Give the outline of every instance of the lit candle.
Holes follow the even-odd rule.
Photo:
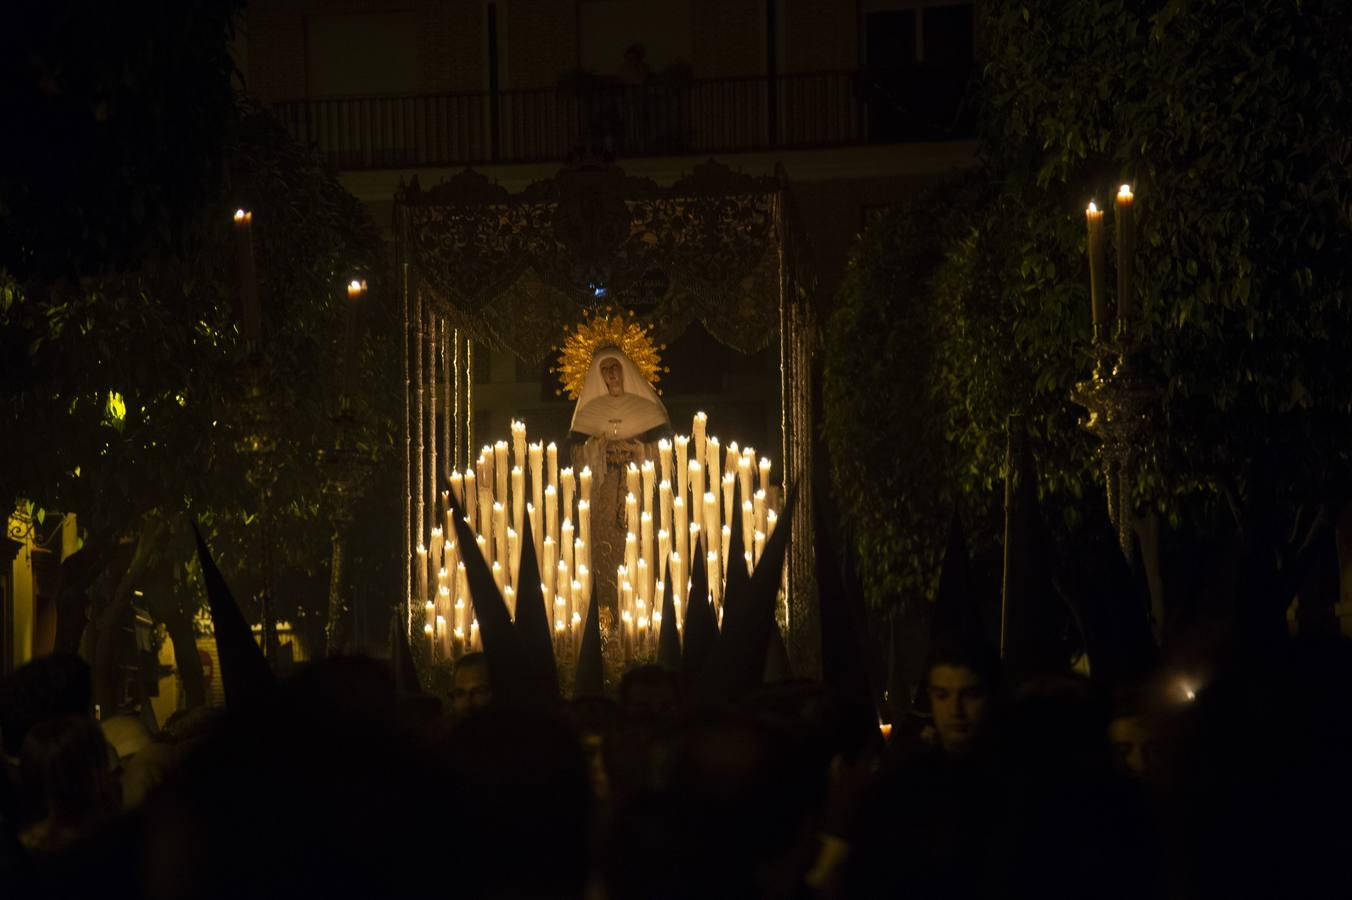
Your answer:
[[[638,500],[634,493],[626,494],[625,503],[625,512],[626,516],[625,521],[626,527],[631,530],[636,528],[639,520],[638,515]]]
[[[738,443],[734,441],[729,446],[726,451],[724,467],[725,474],[730,474],[738,472],[741,456]]]
[[[647,561],[647,570],[649,579],[655,571],[654,538],[653,520],[651,514],[644,512],[640,518],[640,546],[642,559]],[[650,586],[647,578],[642,578],[640,585],[646,600],[652,596],[646,591]]]
[[[257,284],[253,242],[251,228],[252,212],[244,209],[237,209],[233,217],[234,224],[237,235],[239,279],[240,279],[241,331],[247,341],[254,342],[258,340],[261,330],[261,317],[258,300]]]
[[[641,478],[638,466],[632,462],[628,464],[626,471],[626,489],[629,494],[637,498],[641,489]]]
[[[441,528],[438,526],[432,528],[430,534],[429,558],[430,570],[434,571],[440,570],[443,566],[442,556],[443,538],[443,533]]]
[[[483,535],[476,536],[476,545],[486,564],[491,564],[493,560],[493,554],[487,540]]]
[[[583,542],[589,544],[591,539],[590,518],[590,505],[588,501],[583,500],[578,503],[578,539]]]
[[[673,552],[670,559],[670,570],[669,577],[672,585],[674,602],[679,606],[686,594],[688,584],[685,571],[684,557],[678,553]],[[679,626],[681,620],[678,616],[677,622]]]
[[[658,486],[658,525],[661,530],[672,531],[672,494],[670,482],[664,479]]]
[[[704,495],[704,513],[702,525],[704,532],[708,535],[711,542],[715,540],[721,529],[721,523],[716,495],[707,491]],[[709,549],[716,549],[715,547]]]
[[[508,445],[506,441],[498,441],[494,446],[495,480],[495,500],[506,504],[508,497],[508,481],[510,470],[507,459]]]
[[[687,495],[688,471],[687,457],[689,440],[687,436],[677,435],[674,440],[675,450],[675,473],[676,495],[684,501]]]
[[[544,493],[545,505],[545,533],[547,537],[553,537],[557,542],[559,533],[557,489],[555,485],[551,484],[546,486]]]
[[[1104,213],[1091,201],[1086,210],[1088,237],[1087,245],[1089,261],[1091,296],[1091,308],[1094,340],[1101,340],[1108,316],[1105,286],[1105,263],[1103,221]]]
[[[1132,272],[1135,237],[1133,210],[1134,195],[1129,185],[1123,183],[1116,197],[1117,252],[1117,302],[1118,328],[1120,333],[1124,334],[1128,333],[1134,298],[1132,294]]]
[[[539,442],[529,445],[530,476],[531,480],[531,502],[535,510],[539,511],[544,509],[544,474],[543,446]],[[538,555],[542,541],[542,531],[539,520],[532,517],[533,538]]]
[[[509,611],[510,616],[515,620],[517,613],[516,589],[511,585],[507,585],[502,591],[505,604]]]
[[[470,626],[470,646],[475,650],[481,650],[481,644],[477,619],[472,619]]]
[[[557,545],[552,538],[547,536],[543,542],[543,565],[541,569],[542,584],[547,594],[552,593],[554,589],[557,565]]]
[[[562,523],[560,531],[560,540],[561,560],[566,563],[570,571],[574,569],[575,563],[574,530],[570,519],[565,518]]]
[[[674,539],[674,551],[685,557],[689,556],[688,531],[689,523],[686,504],[683,498],[675,497],[672,501],[672,531]]]
[[[501,594],[506,586],[505,573],[502,565],[500,561],[495,560],[491,565],[491,570],[492,576],[500,594]]]
[[[670,532],[664,528],[657,532],[657,553],[654,574],[659,580],[665,581],[667,577],[671,550]]]
[[[773,535],[777,522],[777,513],[772,509],[767,509],[766,516],[767,522],[767,526],[765,530],[768,537]]]
[[[592,589],[590,569],[587,564],[579,562],[576,568],[577,576],[577,590],[581,593],[575,593],[578,605],[584,606],[589,604]]]
[[[644,462],[641,468],[642,486],[642,511],[651,515],[654,513],[654,487],[656,479],[656,468],[651,460]]]
[[[428,648],[429,656],[433,655],[435,651],[435,642],[434,625],[430,623],[423,625],[424,634]]]
[[[459,471],[453,471],[450,475],[450,482],[451,490],[455,497],[457,505],[464,509],[466,504],[464,492],[464,478]]]
[[[453,574],[460,563],[458,547],[458,543],[454,541],[448,541],[444,546],[443,554],[444,552],[443,567],[452,575],[449,577],[453,578]]]
[[[456,568],[456,592],[458,597],[463,598],[471,596],[468,587],[467,574],[464,562],[459,562]]]
[[[721,602],[722,594],[722,566],[718,549],[707,551],[706,558],[706,573],[711,601],[717,605]]]
[[[515,529],[508,527],[507,532],[507,580],[514,588],[519,582],[518,578],[519,572],[520,548],[519,533]]]
[[[529,520],[533,542],[535,547],[537,562],[542,554],[542,531],[541,510],[532,503],[528,503],[526,509],[526,514]]]
[[[767,458],[762,457],[759,463],[759,486],[761,491],[768,491],[770,485],[771,461]]]
[[[741,496],[744,501],[749,501],[754,492],[753,480],[754,476],[753,470],[754,458],[744,453],[738,461],[737,468]]]
[[[703,471],[701,463],[696,460],[691,460],[688,465],[689,499],[692,514],[697,518],[699,514],[699,506],[705,493]]]
[[[454,607],[454,625],[457,636],[463,640],[463,632],[466,625],[465,619],[466,611],[466,605],[463,593],[456,596]]]
[[[566,611],[570,611],[572,598],[571,585],[572,581],[570,568],[566,562],[560,560],[555,569],[555,579],[554,583],[556,595],[559,599],[555,602],[564,604]]]
[[[477,463],[477,473],[480,489],[487,488],[491,495],[495,482],[494,452],[492,446],[487,445],[481,449],[481,453]],[[490,503],[484,510],[492,508]]]
[[[419,544],[416,549],[415,558],[417,592],[417,600],[420,604],[426,603],[428,595],[428,554],[425,545]]]
[[[636,573],[639,554],[638,541],[637,535],[633,532],[627,532],[625,540],[625,561],[627,572]]]
[[[561,514],[563,519],[570,520],[574,517],[573,503],[575,491],[575,476],[572,468],[564,468],[561,473],[560,485],[561,489]]]
[[[443,657],[448,657],[450,653],[450,645],[449,636],[446,619],[441,615],[437,615],[436,620],[436,630],[437,642]]]
[[[526,427],[524,422],[513,420],[510,425],[513,444],[513,467],[525,469],[528,465],[527,454]]]
[[[719,442],[717,437],[710,437],[707,442],[706,457],[707,470],[706,475],[708,491],[712,492],[717,496],[720,491],[722,482],[721,471],[721,460]]]
[[[501,502],[494,502],[492,509],[492,534],[495,540],[496,553],[494,558],[501,560],[507,560],[507,530],[505,505]]]
[[[519,466],[515,466],[511,469],[512,511],[512,527],[518,532],[523,531],[525,498],[525,478],[523,469]]]
[[[670,440],[664,438],[659,441],[658,447],[661,476],[661,480],[669,483],[671,479],[672,457],[672,444]]]
[[[723,509],[723,522],[732,522],[733,509],[735,500],[736,476],[730,472],[724,476],[723,481],[722,503]]]
[[[650,577],[651,571],[648,562],[645,558],[639,557],[636,569],[638,601],[640,606],[646,606],[650,598]]]
[[[731,530],[730,526],[724,525],[721,529],[721,554],[720,558],[722,566],[722,575],[726,580],[727,574],[727,568],[735,557],[741,555],[732,553],[731,542]]]
[[[742,519],[742,552],[749,555],[753,549],[753,537],[755,528],[753,503],[749,500],[745,500],[742,505],[741,513]]]
[[[768,531],[766,515],[767,509],[767,500],[766,491],[762,489],[756,492],[753,496],[753,515],[754,529],[761,531]]]
[[[460,486],[463,497],[457,495],[461,502],[462,508],[472,523],[477,523],[479,519],[479,514],[477,509],[478,493],[477,479],[472,468],[467,468],[460,478]]]
[[[707,416],[703,411],[695,413],[692,424],[691,438],[694,444],[696,457],[700,457],[705,451],[706,445],[706,438]]]
[[[436,613],[435,608],[435,604],[430,600],[424,604],[425,614],[425,627],[431,627],[434,625]]]
[[[762,554],[764,547],[766,536],[764,532],[760,530],[756,530],[754,534],[753,555],[755,564],[758,564]]]
[[[591,497],[592,473],[589,466],[585,466],[579,474],[579,492],[580,502],[590,502]]]

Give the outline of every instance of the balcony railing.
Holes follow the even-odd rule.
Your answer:
[[[588,88],[358,98],[318,98],[279,102],[272,108],[298,140],[313,147],[337,169],[371,169],[472,164],[560,161],[584,152],[610,157],[688,155],[965,137],[971,134],[971,116],[964,105],[968,68],[849,71],[696,81],[679,84],[605,85]]]

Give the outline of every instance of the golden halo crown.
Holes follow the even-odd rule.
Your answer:
[[[629,318],[608,309],[578,325],[576,329],[566,336],[562,347],[556,348],[560,353],[557,367],[550,370],[559,376],[563,392],[576,401],[580,396],[595,353],[600,349],[608,346],[617,348],[633,362],[643,376],[655,389],[662,373],[670,371],[661,366],[660,352],[665,346],[655,346],[650,336],[651,326],[643,326],[634,321],[632,311]]]

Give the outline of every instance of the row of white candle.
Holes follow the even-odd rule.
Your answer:
[[[452,491],[476,537],[476,542],[511,613],[515,617],[521,558],[520,534],[530,519],[547,621],[552,623],[556,647],[561,654],[577,647],[591,592],[591,469],[559,468],[557,444],[527,443],[525,423],[513,421],[511,445],[506,440],[483,448],[475,467],[449,474],[450,489],[442,495],[442,522],[431,529],[427,544],[416,547],[417,600],[425,609],[424,633],[435,656],[450,658],[481,647],[471,596],[450,516],[450,495]],[[619,567],[616,584],[620,634],[631,655],[650,655],[660,629],[663,580],[671,577],[678,611],[689,589],[689,556],[703,534],[718,534],[721,540],[703,545],[711,600],[720,614],[728,561],[732,557],[730,521],[738,488],[745,499],[741,505],[743,544],[740,552],[749,568],[758,560],[776,519],[774,489],[769,482],[771,462],[733,443],[724,452],[716,436],[707,436],[707,415],[697,413],[690,434],[659,442],[658,460],[630,464],[625,473],[627,530],[623,565]],[[526,472],[530,473],[528,500]]]
[[[626,471],[625,521],[628,525],[623,563],[617,567],[616,586],[621,635],[628,656],[647,657],[655,652],[661,624],[664,585],[671,580],[677,628],[683,627],[683,603],[689,592],[691,552],[700,545],[711,600],[720,619],[728,564],[735,554],[743,558],[749,570],[758,561],[778,516],[771,502],[770,459],[757,457],[753,448],[740,449],[734,441],[724,452],[717,437],[707,435],[707,416],[702,412],[695,415],[690,434],[659,441],[658,467],[650,460],[630,464]],[[731,548],[731,523],[738,490],[742,497],[742,548]],[[717,542],[700,541],[701,535],[719,535]],[[693,510],[690,498],[701,498]],[[697,451],[691,459],[691,443]]]
[[[449,489],[442,494],[443,525],[432,527],[427,545],[418,545],[416,564],[418,600],[427,612],[423,631],[435,653],[452,658],[481,646],[471,597],[450,517],[450,496],[452,492],[474,534],[477,545],[513,618],[520,586],[521,538],[526,518],[530,520],[546,615],[561,653],[578,640],[591,589],[590,558],[590,495],[593,475],[586,467],[575,477],[572,468],[559,469],[557,445],[527,444],[524,422],[512,422],[512,446],[504,440],[483,448],[474,467],[449,473]],[[530,472],[530,497],[528,501],[526,471]],[[509,448],[514,464],[509,467]]]

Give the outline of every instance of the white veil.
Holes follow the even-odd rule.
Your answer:
[[[658,426],[669,425],[669,416],[658,395],[631,360],[617,347],[609,346],[596,350],[577,402],[570,430],[591,436],[604,436],[617,440],[630,440]],[[620,363],[623,373],[623,393],[617,397],[611,397],[600,370],[601,362],[613,358]]]

